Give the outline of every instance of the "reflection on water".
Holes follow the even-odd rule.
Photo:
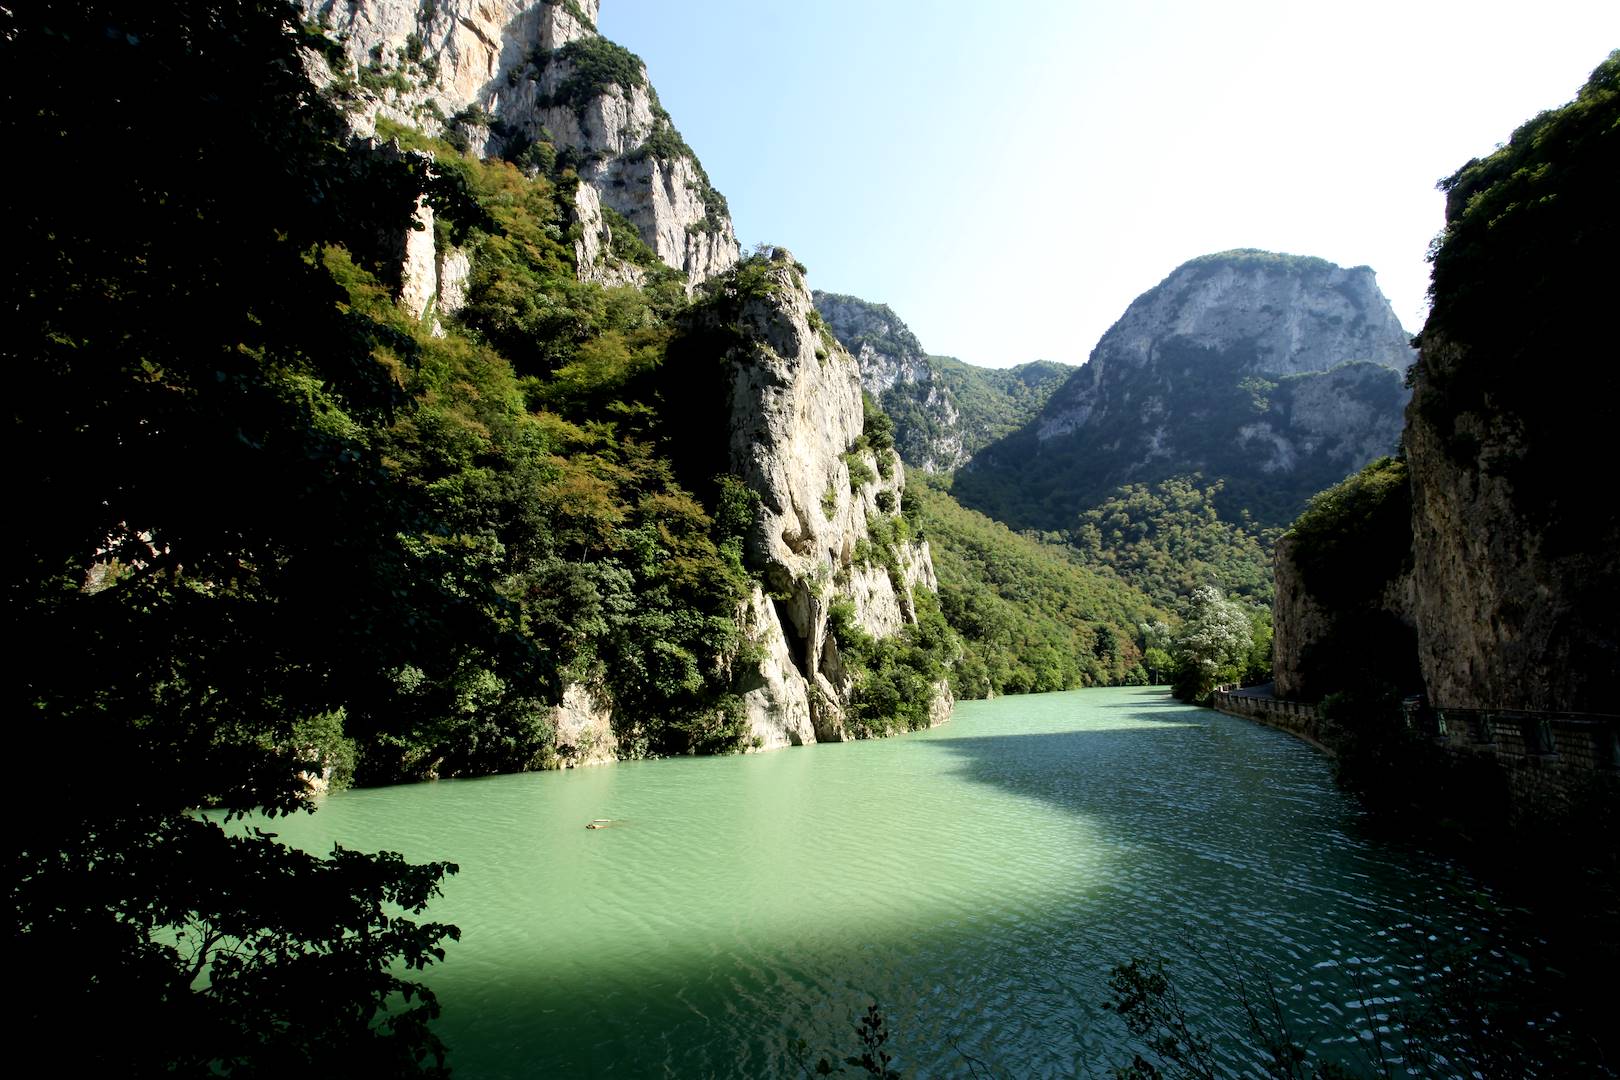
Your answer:
[[[1332,1055],[1369,988],[1397,997],[1423,971],[1424,930],[1488,939],[1494,932],[1476,886],[1450,869],[1360,837],[1354,805],[1332,787],[1328,764],[1309,747],[1277,732],[1172,702],[1159,690],[1107,689],[962,703],[949,726],[908,737],[732,758],[690,759],[343,793],[314,815],[276,824],[285,839],[320,851],[334,842],[461,864],[430,917],[459,924],[464,938],[428,977],[445,1007],[440,1028],[459,1076],[604,1075],[767,1075],[797,1072],[787,1052],[794,1038],[824,1050],[852,1046],[852,1024],[874,997],[887,1012],[899,1064],[920,1076],[966,1072],[964,1053],[1022,1076],[1104,1073],[1120,1052],[1118,1021],[1101,1010],[1109,967],[1136,955],[1163,954],[1210,1031],[1227,1034],[1224,1053],[1240,1052],[1240,1025],[1216,979],[1195,957],[1250,962],[1276,973],[1297,1031]]]

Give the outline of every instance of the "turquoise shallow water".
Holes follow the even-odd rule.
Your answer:
[[[912,1075],[965,1075],[969,1056],[1019,1076],[1104,1074],[1123,1051],[1118,1021],[1102,1010],[1109,967],[1137,955],[1165,955],[1199,1018],[1235,1063],[1244,1057],[1239,1020],[1210,968],[1271,970],[1298,1032],[1330,1056],[1342,1054],[1365,997],[1400,996],[1422,970],[1425,934],[1490,939],[1489,898],[1452,868],[1362,837],[1354,804],[1333,788],[1328,763],[1309,747],[1273,730],[1172,702],[1161,689],[1097,689],[960,704],[950,725],[902,738],[738,757],[688,759],[340,793],[315,814],[275,823],[283,839],[319,851],[333,843],[461,864],[429,916],[460,925],[464,937],[427,976],[445,1008],[440,1026],[458,1076],[754,1076],[798,1074],[789,1047],[801,1037],[817,1052],[853,1049],[853,1023],[874,998],[884,1006],[899,1063]],[[593,818],[613,818],[612,828],[585,830]]]

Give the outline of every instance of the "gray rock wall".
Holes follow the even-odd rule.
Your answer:
[[[1612,599],[1620,590],[1620,542],[1612,513],[1597,529],[1575,529],[1536,509],[1537,485],[1517,479],[1535,474],[1524,464],[1534,448],[1511,401],[1495,402],[1490,409],[1447,413],[1443,392],[1433,388],[1469,355],[1437,334],[1427,334],[1405,435],[1412,474],[1416,615],[1419,627],[1419,658],[1431,700],[1442,706],[1613,713],[1617,646],[1616,617]],[[1466,459],[1448,449],[1460,442],[1473,447]],[[1564,467],[1580,470],[1587,463],[1570,459]],[[1594,486],[1591,498],[1609,499]]]
[[[603,225],[598,207],[603,203],[627,217],[664,263],[685,273],[693,286],[735,264],[740,254],[730,216],[704,180],[700,163],[688,152],[654,148],[648,142],[667,124],[642,66],[636,86],[605,85],[580,103],[556,103],[553,98],[576,71],[557,51],[572,43],[599,39],[595,26],[600,0],[551,3],[517,0],[441,0],[430,6],[414,0],[302,0],[301,11],[340,44],[350,67],[340,74],[323,58],[310,55],[311,73],[323,83],[370,68],[389,82],[378,89],[357,86],[350,113],[350,127],[361,136],[373,134],[379,116],[437,134],[447,121],[472,106],[484,111],[495,123],[462,127],[476,153],[502,153],[510,139],[547,140],[577,156],[579,175],[592,192],[579,198],[577,219],[589,237],[578,248],[582,277],[614,284],[635,272],[601,260]]]
[[[1059,437],[1101,419],[1111,409],[1130,408],[1142,411],[1145,403],[1109,391],[1130,382],[1129,372],[1153,366],[1167,341],[1221,355],[1243,349],[1247,374],[1273,377],[1324,371],[1344,361],[1363,360],[1403,372],[1415,357],[1408,338],[1368,267],[1343,268],[1319,259],[1238,250],[1204,257],[1181,265],[1158,286],[1140,296],[1098,342],[1087,364],[1050,401],[1037,430],[1042,441]]]
[[[776,619],[765,618],[756,600],[753,623],[768,656],[761,670],[767,687],[756,690],[749,711],[756,735],[767,746],[848,738],[847,711],[854,685],[827,625],[831,604],[843,598],[854,605],[857,624],[878,639],[891,636],[915,621],[914,588],[938,588],[926,543],[909,542],[898,545],[896,577],[857,556],[871,539],[870,524],[900,505],[905,473],[894,450],[862,450],[857,456],[872,479],[852,487],[847,456],[863,429],[860,371],[855,360],[833,338],[812,326],[813,302],[792,255],[778,248],[769,264],[767,293],[743,298],[735,320],[744,340],[732,353],[730,456],[733,469],[760,495],[760,509],[748,557],[766,578]],[[941,720],[949,714],[949,690],[940,688],[931,707]],[[796,690],[781,690],[803,683],[811,730],[804,729]]]

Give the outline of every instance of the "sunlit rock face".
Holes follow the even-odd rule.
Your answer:
[[[1402,376],[1416,354],[1369,267],[1343,268],[1320,259],[1244,250],[1205,256],[1186,263],[1136,300],[1098,342],[1086,364],[1052,395],[1038,419],[1022,432],[985,451],[974,464],[986,474],[965,486],[966,501],[974,502],[975,487],[1021,486],[1036,494],[1027,501],[1060,508],[1093,506],[1123,484],[1147,483],[1194,472],[1223,483],[1222,513],[1247,511],[1268,524],[1286,525],[1312,495],[1397,447],[1407,395]],[[1051,520],[1020,523],[1058,529],[1070,525],[1056,509]]]
[[[1085,367],[1051,400],[1038,429],[1043,440],[1067,434],[1130,404],[1130,374],[1148,371],[1161,363],[1167,345],[1187,353],[1232,358],[1243,375],[1273,378],[1326,371],[1346,361],[1364,360],[1403,373],[1416,354],[1369,267],[1341,268],[1324,260],[1251,251],[1235,251],[1197,258],[1177,268],[1164,282],[1140,296],[1100,340]]]
[[[856,359],[863,387],[896,418],[896,446],[908,464],[930,471],[949,471],[966,460],[960,413],[954,395],[935,375],[933,366],[917,338],[887,305],[875,304],[854,297],[817,291],[813,297],[817,309],[835,336]],[[894,407],[902,397],[918,403],[928,423],[913,424],[908,410]]]
[[[904,489],[904,472],[894,451],[858,447],[864,427],[860,375],[856,362],[827,331],[812,325],[813,304],[801,270],[786,251],[776,249],[758,291],[740,297],[722,316],[739,338],[730,352],[730,466],[761,499],[748,555],[766,581],[750,602],[752,628],[767,655],[760,668],[761,685],[744,694],[754,732],[763,746],[848,738],[847,712],[854,686],[828,624],[829,609],[840,599],[853,604],[856,625],[876,638],[890,637],[917,620],[914,589],[938,590],[931,557],[925,541],[901,540],[894,544],[894,568],[887,569],[869,554],[880,518],[892,528]],[[931,710],[936,723],[950,715],[950,691],[943,683],[935,688]],[[852,483],[852,464],[865,476]]]
[[[341,51],[342,61],[311,51],[310,67],[317,80],[343,91],[352,130],[361,135],[374,134],[379,117],[434,133],[453,130],[475,152],[523,161],[523,149],[536,142],[552,143],[591,191],[579,196],[577,220],[593,239],[580,244],[581,277],[616,284],[627,272],[600,259],[603,204],[626,217],[663,263],[686,274],[692,286],[736,263],[739,252],[729,210],[659,104],[642,62],[595,32],[599,0],[561,0],[557,3],[510,0],[303,0],[301,11]]]
[[[650,272],[609,255],[614,228],[632,227],[666,265],[685,274],[689,291],[737,266],[740,255],[725,204],[659,104],[640,61],[595,34],[596,4],[393,0],[326,1],[302,9],[343,51],[310,52],[309,67],[349,107],[351,129],[361,138],[375,138],[379,119],[449,134],[474,151],[536,169],[526,148],[544,142],[581,178],[573,201],[574,251],[581,279],[607,285],[643,286]],[[729,306],[700,303],[692,317],[716,319],[725,307],[726,376],[716,392],[726,397],[728,465],[761,499],[748,559],[763,579],[738,610],[738,621],[753,647],[734,673],[755,749],[850,738],[849,710],[856,684],[828,624],[834,602],[850,604],[855,627],[880,640],[917,622],[915,589],[938,589],[927,543],[896,535],[905,476],[894,451],[856,445],[864,426],[859,368],[814,315],[802,268],[780,248],[768,257],[768,288]],[[471,268],[465,251],[435,247],[432,210],[423,202],[401,241],[401,301],[419,319],[455,311],[463,302]],[[614,704],[599,685],[570,684],[552,711],[562,764],[592,764],[617,757]],[[954,702],[944,681],[932,687],[927,713],[934,724],[947,720]]]

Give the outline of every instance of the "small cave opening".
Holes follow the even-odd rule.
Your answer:
[[[811,674],[804,669],[804,659],[807,643],[803,636],[799,634],[790,613],[788,602],[784,600],[773,597],[771,601],[776,611],[788,649],[792,664],[801,677],[809,680]]]

